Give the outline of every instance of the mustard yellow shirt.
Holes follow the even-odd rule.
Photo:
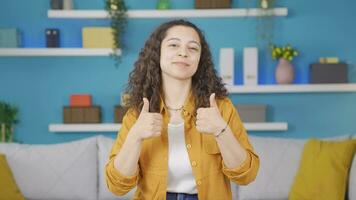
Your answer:
[[[234,106],[228,97],[216,100],[222,117],[228,124],[239,143],[245,148],[248,154],[247,158],[239,167],[232,169],[227,168],[223,161],[218,145],[213,135],[201,133],[195,127],[196,118],[194,100],[191,92],[183,108],[183,116],[184,123],[186,148],[188,153],[197,187],[199,200],[227,200],[232,199],[230,180],[241,185],[245,185],[253,181],[256,177],[259,166],[259,159],[248,139],[246,131]],[[125,141],[130,129],[135,123],[138,117],[132,108],[128,110],[123,119],[122,125],[115,142],[112,148],[106,168],[106,180],[109,190],[117,195],[124,195],[137,185],[137,189],[133,198],[135,200],[165,200],[166,196],[168,169],[168,143],[167,126],[169,121],[169,117],[163,102],[161,98],[160,111],[163,117],[163,126],[161,136],[143,140],[138,164],[139,168],[134,176],[125,176],[118,171],[114,166],[114,159]]]

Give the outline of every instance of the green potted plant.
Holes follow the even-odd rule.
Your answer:
[[[1,138],[1,142],[12,142],[13,140],[13,125],[17,123],[18,123],[18,108],[8,103],[0,101],[0,128]]]
[[[121,62],[121,54],[116,50],[121,49],[121,53],[123,52],[124,46],[122,41],[122,37],[126,27],[127,23],[127,18],[126,14],[127,10],[124,0],[104,0],[106,1],[105,6],[106,11],[110,14],[109,15],[111,22],[110,24],[112,29],[113,29],[113,33],[114,45],[112,57],[114,58],[115,62],[115,66],[118,66]]]
[[[271,50],[272,59],[274,60],[278,60],[279,62],[276,68],[275,73],[276,82],[279,84],[289,84],[293,82],[294,80],[294,68],[291,62],[295,57],[299,55],[298,51],[288,44],[288,45],[278,47],[280,46],[272,45],[270,46]]]

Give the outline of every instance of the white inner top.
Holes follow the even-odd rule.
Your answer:
[[[167,191],[170,192],[182,193],[195,194],[197,193],[196,185],[189,158],[188,153],[186,147],[184,133],[184,122],[177,124],[173,124],[169,123],[168,126],[169,156],[168,154],[168,180]]]

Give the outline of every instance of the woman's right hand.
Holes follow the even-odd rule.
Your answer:
[[[140,114],[136,122],[132,128],[133,134],[135,134],[137,139],[139,140],[148,139],[146,138],[156,137],[161,135],[161,132],[163,120],[162,115],[159,113],[150,113],[149,110],[149,102],[147,98],[143,98],[143,106]]]

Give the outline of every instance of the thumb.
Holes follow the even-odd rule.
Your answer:
[[[144,112],[148,113],[149,111],[149,102],[147,98],[145,96],[143,99],[143,106],[141,112],[141,113]]]
[[[215,98],[215,93],[212,93],[210,96],[210,107],[217,107],[217,104]]]

